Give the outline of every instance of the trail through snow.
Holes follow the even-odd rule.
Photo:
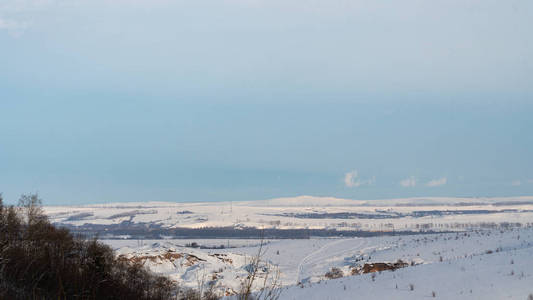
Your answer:
[[[324,264],[330,265],[332,260],[336,258],[344,259],[346,252],[353,252],[359,249],[367,243],[366,239],[358,238],[353,239],[342,239],[329,242],[318,249],[310,253],[301,260],[298,266],[297,284],[310,276],[304,277],[306,274],[313,274],[316,272],[310,272],[314,269],[324,267]],[[354,246],[350,245],[356,240],[356,245]]]

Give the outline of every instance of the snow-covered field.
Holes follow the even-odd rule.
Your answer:
[[[533,197],[489,198],[416,198],[366,201],[321,197],[300,196],[292,198],[280,198],[262,201],[232,202],[179,203],[159,202],[133,203],[118,203],[78,206],[47,206],[45,210],[52,222],[74,225],[92,224],[111,225],[126,222],[155,224],[164,228],[245,227],[289,229],[331,229],[379,231],[392,230],[415,230],[424,225],[426,229],[439,230],[454,230],[468,224],[513,222],[522,224],[533,223]]]
[[[354,299],[354,292],[358,299],[421,299],[432,296],[433,291],[438,299],[526,299],[533,290],[533,228],[504,230],[484,230],[455,233],[444,233],[421,235],[360,238],[344,238],[266,241],[263,259],[279,269],[283,286],[282,299]],[[195,249],[179,246],[184,244],[179,240],[153,241],[143,241],[143,246],[126,245],[121,240],[105,240],[117,250],[117,254],[129,258],[136,257],[145,258],[145,265],[155,272],[165,274],[186,286],[197,288],[200,282],[207,284],[210,280],[222,291],[229,293],[237,290],[242,279],[248,274],[246,267],[250,260],[257,252],[259,246],[244,243],[240,247],[227,249]],[[352,275],[352,270],[365,264],[385,262],[395,262],[399,260],[406,262],[409,266],[393,271]],[[344,278],[329,280],[324,275],[334,267],[340,268]],[[164,259],[167,253],[182,254],[178,259]]]
[[[376,273],[347,277],[305,285],[301,287],[293,286],[283,292],[282,299],[424,299],[433,297],[441,299],[528,299],[528,295],[533,294],[533,248],[510,249],[490,254],[469,255],[452,259],[447,259],[442,262],[431,262],[390,272],[383,272],[372,278],[372,274]],[[478,249],[471,249],[471,253]]]
[[[94,224],[156,224],[163,228],[233,227],[237,229],[244,227],[290,229],[309,228],[378,231],[389,231],[389,236],[292,239],[261,240],[257,239],[177,239],[169,235],[156,240],[118,238],[102,240],[113,248],[120,259],[141,263],[156,273],[165,274],[183,286],[206,289],[210,284],[222,295],[230,295],[236,292],[250,270],[250,262],[262,246],[264,252],[261,258],[264,263],[255,286],[258,290],[262,285],[262,279],[268,272],[270,281],[277,270],[283,287],[281,299],[422,299],[428,298],[451,299],[527,299],[533,292],[533,197],[505,198],[427,198],[363,201],[329,198],[304,197],[252,202],[218,203],[147,203],[109,204],[72,207],[45,207],[53,222],[73,225]],[[378,271],[377,266],[402,266],[394,270]],[[392,234],[395,230],[412,231],[413,234]],[[420,228],[433,229],[433,233],[420,234]],[[328,272],[336,275],[337,279],[326,278]]]

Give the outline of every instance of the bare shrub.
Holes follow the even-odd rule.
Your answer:
[[[261,234],[261,240],[257,254],[255,256],[251,257],[247,266],[248,276],[241,281],[240,289],[237,295],[237,300],[277,300],[281,296],[282,288],[279,269],[263,259],[266,251],[263,232]],[[259,283],[260,284],[259,291],[253,292],[254,287]]]
[[[340,278],[344,276],[344,274],[342,270],[336,267],[333,267],[332,269],[325,274],[325,277],[329,279],[333,279]]]
[[[414,290],[414,284],[410,283],[412,284],[409,284],[409,290],[412,291]]]

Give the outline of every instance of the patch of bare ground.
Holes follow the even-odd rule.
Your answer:
[[[168,261],[173,262],[182,258],[185,258],[185,262],[182,262],[182,265],[188,266],[192,266],[200,261],[205,261],[205,260],[191,254],[182,253],[178,253],[170,251],[166,252],[167,253],[156,255],[145,255],[133,256],[129,257],[125,255],[118,256],[118,261],[124,261],[129,263],[138,264],[144,265],[148,260],[152,263],[157,263],[161,264],[164,261]]]
[[[232,259],[227,257],[227,254],[211,254],[209,255],[217,258],[223,262],[229,264],[233,264],[233,260]]]
[[[397,269],[407,267],[409,264],[400,260],[396,261],[398,262],[390,263],[383,262],[367,263],[363,264],[365,265],[354,267],[351,271],[352,275],[356,275],[385,271],[393,271]]]

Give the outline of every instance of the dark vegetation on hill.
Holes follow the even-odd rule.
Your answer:
[[[382,231],[326,229],[288,229],[268,228],[244,227],[212,227],[190,228],[180,227],[166,228],[159,224],[155,224],[139,222],[137,223],[125,221],[118,224],[86,224],[78,226],[67,224],[58,223],[57,225],[67,228],[72,232],[82,234],[88,236],[99,236],[104,239],[111,239],[121,236],[129,236],[130,239],[160,239],[165,236],[180,239],[256,239],[260,236],[264,236],[265,239],[308,239],[312,237],[365,237],[384,236],[407,235],[441,233],[448,232],[444,230],[436,231],[428,229],[430,224],[420,224],[418,231],[408,230],[390,230]]]
[[[74,236],[66,228],[57,228],[50,223],[41,208],[41,201],[37,195],[22,195],[17,206],[4,206],[0,195],[0,299],[165,299],[176,298],[177,286],[165,277],[155,275],[144,269],[141,265],[129,264],[117,260],[111,248],[93,239],[89,240],[79,236]]]

